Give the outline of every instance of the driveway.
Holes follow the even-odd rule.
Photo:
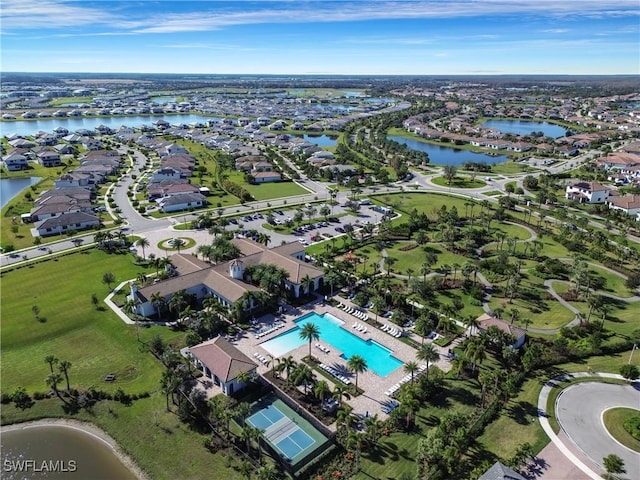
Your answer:
[[[614,407],[624,407],[640,409],[640,393],[638,386],[609,384],[596,382],[573,384],[562,391],[556,402],[556,416],[563,430],[570,438],[573,443],[593,461],[601,467],[603,457],[612,454],[616,454],[624,460],[627,473],[620,479],[636,480],[640,479],[640,454],[632,451],[618,443],[605,429],[602,419],[603,412]]]

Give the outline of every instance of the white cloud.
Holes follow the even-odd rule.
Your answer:
[[[260,2],[258,7],[240,2],[219,3],[215,2],[158,2],[154,4],[158,13],[149,15],[148,2],[141,2],[141,8],[135,11],[133,2],[100,2],[103,8],[85,6],[81,3],[58,0],[2,0],[0,7],[3,30],[38,28],[64,28],[95,25],[107,25],[117,31],[132,31],[138,33],[165,33],[209,31],[236,25],[345,22],[352,21],[447,18],[507,15],[530,15],[550,17],[583,16],[638,16],[638,0],[617,0],[613,2],[598,0],[564,1],[552,0],[464,0],[362,1],[288,2]],[[180,4],[180,13],[171,12],[171,7]],[[183,13],[186,5],[190,6],[195,11]]]

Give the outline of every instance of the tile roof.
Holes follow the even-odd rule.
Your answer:
[[[190,348],[190,352],[212,372],[225,383],[235,379],[240,373],[249,372],[257,368],[257,364],[255,363],[234,346],[222,337],[217,337],[216,339],[205,342]]]
[[[526,480],[526,478],[517,472],[498,461],[481,476],[477,480]]]

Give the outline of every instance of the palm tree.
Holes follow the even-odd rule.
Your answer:
[[[310,294],[312,289],[314,285],[314,282],[313,278],[311,278],[309,274],[306,274],[301,280],[301,286],[303,287],[303,291],[307,294]]]
[[[181,289],[174,293],[169,302],[169,309],[175,312],[178,317],[180,317],[183,310],[186,305],[188,305],[187,293],[185,289]]]
[[[406,373],[411,375],[411,384],[415,383],[414,382],[414,376],[417,371],[418,371],[418,367],[417,363],[413,361],[410,361],[405,364],[404,369]]]
[[[50,368],[50,373],[52,374],[54,373],[53,369],[53,365],[58,363],[58,358],[53,355],[49,355],[45,357],[45,363],[48,363]]]
[[[64,399],[61,396],[58,389],[58,384],[63,381],[62,380],[62,376],[60,374],[56,373],[51,373],[51,374],[47,376],[46,381],[45,379],[47,386],[48,386],[53,390],[57,397],[63,401],[64,403]]]
[[[477,364],[481,363],[486,358],[486,354],[484,342],[479,337],[475,337],[469,341],[465,350],[465,353],[467,357],[472,364],[472,372],[476,372],[475,371]]]
[[[319,340],[320,336],[320,331],[318,327],[313,323],[306,323],[303,327],[300,332],[299,336],[303,339],[308,341],[309,353],[309,358],[311,358],[311,345],[313,341]]]
[[[345,384],[336,383],[333,390],[332,395],[334,395],[338,400],[339,405],[342,406],[343,401],[343,397],[349,399],[350,397],[348,391],[347,392],[348,388]]]
[[[315,376],[312,369],[304,363],[300,363],[297,367],[292,374],[295,385],[303,385],[304,389],[304,394],[307,395],[307,387],[309,384],[313,384],[315,380]]]
[[[71,361],[65,360],[60,362],[59,367],[60,372],[64,375],[66,382],[66,386],[67,386],[66,390],[69,391],[70,389],[69,377],[68,372],[72,365]]]
[[[331,390],[328,384],[325,380],[321,380],[317,382],[314,388],[314,394],[320,401],[324,401],[331,392]]]
[[[358,355],[354,355],[349,358],[347,364],[348,368],[355,373],[355,387],[357,393],[358,387],[358,379],[359,373],[363,373],[367,371],[368,367],[366,361],[362,356]]]
[[[330,285],[331,289],[331,291],[330,295],[333,296],[333,294],[334,286],[339,283],[342,279],[342,275],[337,271],[333,269],[329,269],[325,274],[324,278],[326,283]]]
[[[426,343],[419,346],[417,351],[416,356],[418,360],[426,362],[426,366],[425,375],[428,380],[430,363],[438,361],[440,355],[432,343]]]
[[[287,376],[287,384],[288,382],[289,384],[291,371],[295,368],[297,364],[291,355],[289,355],[282,360],[281,365]]]
[[[160,292],[156,292],[151,295],[150,300],[151,302],[155,307],[157,311],[159,322],[161,319],[161,312],[163,308],[166,303],[166,301],[164,297]]]
[[[136,245],[137,245],[142,248],[143,254],[143,259],[147,260],[146,259],[146,257],[145,248],[149,246],[150,244],[147,238],[143,237],[142,237],[137,240]]]

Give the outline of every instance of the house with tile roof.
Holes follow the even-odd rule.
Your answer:
[[[588,203],[592,204],[599,203],[605,203],[611,192],[610,188],[595,182],[577,181],[566,186],[565,196],[567,199],[577,201],[581,203]]]
[[[504,332],[513,336],[517,340],[511,346],[516,349],[520,348],[524,343],[526,338],[526,334],[525,330],[515,325],[509,323],[503,320],[488,314],[484,313],[476,319],[478,324],[478,329],[480,332],[485,331],[490,327],[495,327]]]
[[[206,377],[212,380],[215,385],[220,386],[223,393],[228,396],[232,395],[245,387],[247,383],[237,378],[246,373],[250,376],[256,376],[257,364],[224,338],[218,337],[213,339],[189,348],[189,352],[195,366],[201,370]]]
[[[636,217],[636,220],[640,219],[640,195],[635,195],[632,194],[612,197],[606,202],[610,209],[614,210],[618,210],[630,216]]]

